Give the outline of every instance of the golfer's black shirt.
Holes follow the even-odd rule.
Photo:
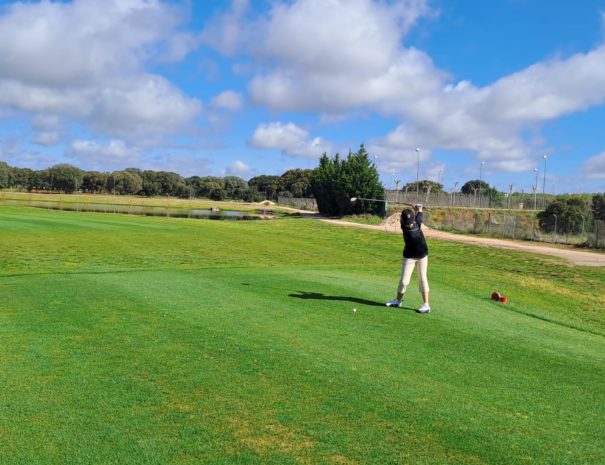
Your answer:
[[[421,259],[428,255],[428,247],[423,233],[421,229],[423,216],[422,212],[418,212],[416,215],[413,227],[409,229],[402,227],[405,246],[404,245],[403,256],[407,258]]]

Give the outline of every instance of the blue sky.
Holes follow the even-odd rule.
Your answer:
[[[540,191],[545,176],[547,193],[602,192],[605,188],[605,2],[554,0],[241,0],[225,1],[92,0],[7,2],[0,0],[0,159],[14,166],[41,169],[64,161],[88,170],[110,171],[130,167],[175,171],[185,175],[236,175],[247,179],[260,174],[281,174],[290,168],[314,168],[323,152],[344,154],[364,143],[377,164],[384,184],[393,188],[395,178],[408,183],[419,177],[441,182],[446,189],[480,177],[499,189],[531,192],[537,176]]]

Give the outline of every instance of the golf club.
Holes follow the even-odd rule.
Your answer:
[[[372,201],[381,202],[385,203],[385,207],[386,209],[387,200],[381,199],[367,198],[355,197],[351,197],[350,201],[353,206],[358,200]],[[421,204],[416,204],[401,202],[388,202],[392,205],[402,205],[416,207],[414,206],[419,205]],[[423,205],[422,208],[428,211],[430,211],[430,209]]]

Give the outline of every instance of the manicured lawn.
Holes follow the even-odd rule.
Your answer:
[[[573,267],[552,258],[431,240],[430,284],[433,313],[421,316],[412,311],[422,303],[414,284],[402,309],[388,309],[381,304],[393,296],[400,265],[401,239],[395,235],[334,226],[298,217],[267,221],[218,221],[139,217],[0,207],[0,464],[332,464],[605,464],[605,310],[605,269]],[[493,289],[509,297],[507,306],[488,300]]]

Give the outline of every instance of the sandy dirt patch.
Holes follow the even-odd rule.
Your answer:
[[[474,244],[487,247],[495,247],[514,250],[519,250],[539,254],[562,258],[566,260],[573,265],[602,267],[605,266],[605,254],[595,252],[581,251],[571,248],[549,246],[545,244],[521,241],[517,241],[482,237],[470,235],[455,234],[432,229],[423,224],[423,230],[426,238]],[[346,221],[316,217],[322,221],[329,223],[347,227],[355,227],[380,231],[387,233],[401,234],[399,223],[400,214],[395,214],[386,219],[381,225],[370,225],[347,222]]]

